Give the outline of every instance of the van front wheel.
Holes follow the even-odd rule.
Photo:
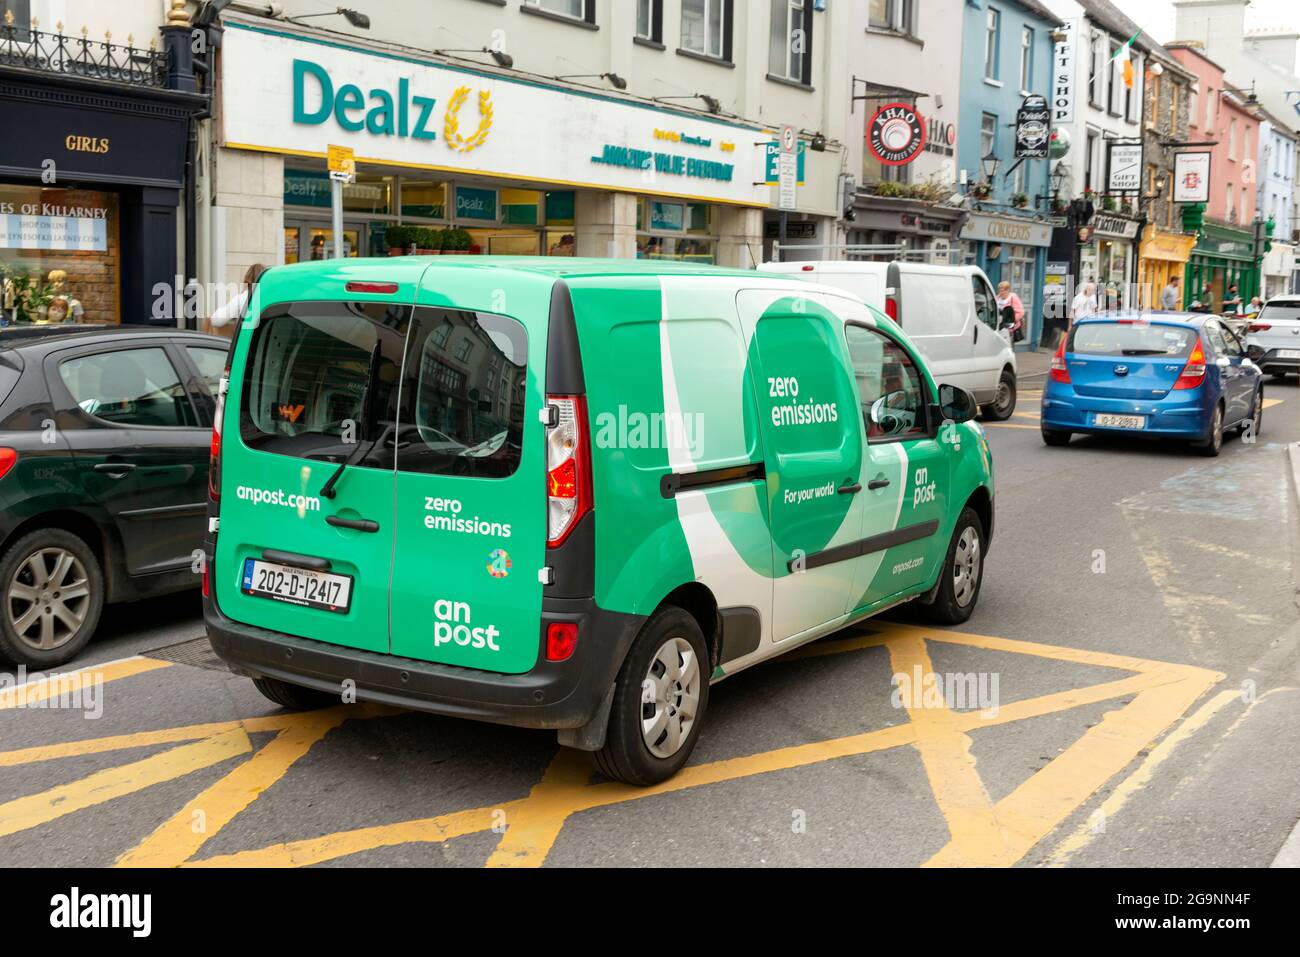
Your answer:
[[[964,623],[971,617],[977,602],[982,583],[983,561],[985,548],[984,527],[979,517],[973,509],[965,508],[957,522],[940,576],[939,586],[931,603],[925,607],[925,616],[935,623],[949,625]]]
[[[270,677],[252,678],[255,687],[262,695],[274,703],[293,711],[303,711],[318,710],[342,703],[341,695],[332,694],[292,684]]]
[[[690,614],[673,606],[658,610],[642,627],[628,654],[616,682],[604,747],[593,755],[598,770],[608,778],[637,786],[650,786],[671,778],[690,758],[707,705],[710,675],[708,650],[699,625]]]
[[[1015,374],[1008,368],[1002,371],[993,402],[982,407],[984,418],[991,421],[1003,421],[1011,417],[1015,410],[1017,402],[1017,384]]]

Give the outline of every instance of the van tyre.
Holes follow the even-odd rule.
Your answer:
[[[0,611],[0,658],[32,668],[47,668],[69,662],[82,651],[96,630],[104,599],[104,580],[99,562],[90,546],[80,537],[64,529],[50,528],[32,531],[15,542],[0,559],[0,587],[3,591],[3,607]]]
[[[341,689],[339,695],[300,686],[269,677],[252,678],[255,687],[262,695],[272,702],[290,710],[299,711],[318,710],[342,703]]]
[[[1043,429],[1041,431],[1043,441],[1047,446],[1054,447],[1063,447],[1068,445],[1072,437],[1072,433],[1066,431]]]
[[[957,522],[940,575],[939,586],[932,602],[923,606],[925,617],[938,624],[950,625],[963,623],[970,618],[978,601],[982,580],[986,539],[983,525],[977,513],[969,507],[963,510]]]
[[[672,777],[691,756],[707,706],[710,674],[709,653],[699,625],[690,614],[676,607],[661,608],[644,624],[627,655],[615,685],[605,745],[593,755],[597,769],[608,778],[636,786],[651,786]]]
[[[1002,421],[1011,417],[1015,410],[1017,402],[1017,384],[1015,374],[1009,369],[1004,369],[1001,374],[994,401],[982,407],[982,412],[985,419],[993,421]]]
[[[1217,457],[1220,453],[1222,447],[1224,427],[1224,415],[1223,406],[1220,404],[1215,407],[1209,428],[1205,437],[1195,445],[1200,453],[1208,457]]]

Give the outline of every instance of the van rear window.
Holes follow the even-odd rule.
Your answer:
[[[1189,355],[1197,338],[1197,332],[1194,328],[1159,324],[1091,322],[1079,325],[1073,332],[1069,351],[1078,354],[1105,356],[1140,356],[1147,355],[1183,358]]]

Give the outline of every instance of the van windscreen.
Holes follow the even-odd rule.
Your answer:
[[[391,445],[376,441],[393,426],[402,355],[411,312],[410,306],[343,302],[306,302],[271,306],[263,310],[249,347],[241,419],[241,437],[249,447],[286,455],[340,462],[356,450],[358,442],[374,443],[375,448],[356,465],[392,468]]]

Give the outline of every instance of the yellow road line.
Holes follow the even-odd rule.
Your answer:
[[[570,815],[574,796],[587,786],[592,774],[591,765],[585,757],[567,749],[561,749],[545,773],[541,782],[532,789],[529,796],[514,813],[505,816],[506,832],[487,862],[487,867],[502,867],[541,866]]]
[[[1263,405],[1264,410],[1271,408],[1284,403],[1286,400],[1273,398],[1266,398]]]
[[[1178,746],[1207,724],[1221,709],[1235,699],[1240,699],[1240,690],[1228,689],[1218,693],[1182,723],[1153,749],[1135,771],[1115,788],[1097,810],[1103,823],[1113,819],[1130,798],[1149,784],[1156,770],[1173,752]],[[1084,822],[1055,849],[1048,861],[1055,866],[1063,866],[1073,854],[1089,843],[1099,832],[1090,820]]]
[[[343,706],[303,715],[302,720],[281,731],[274,740],[260,749],[247,761],[197,796],[137,846],[121,856],[116,865],[127,867],[174,867],[183,863],[199,851],[210,835],[217,833],[275,783],[280,780],[293,764],[330,731],[348,719],[349,708]]]
[[[165,781],[172,780],[249,752],[252,745],[243,730],[233,730],[203,741],[181,746],[136,762],[96,772],[80,780],[0,805],[0,837],[41,825],[79,810],[115,799]]]
[[[67,673],[57,673],[57,680],[41,680],[40,675],[34,674],[24,685],[0,691],[0,710],[31,706],[55,696],[73,691],[90,683],[101,684],[172,666],[171,662],[141,657],[135,657],[101,665],[93,665]]]

